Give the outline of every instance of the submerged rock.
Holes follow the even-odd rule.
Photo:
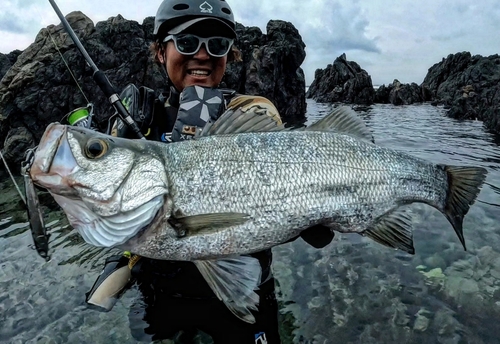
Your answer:
[[[444,289],[446,296],[456,301],[467,312],[474,313],[479,311],[499,313],[500,309],[495,309],[495,304],[496,298],[499,294],[500,286],[499,269],[498,265],[500,262],[500,253],[487,246],[482,248],[477,252],[477,256],[470,256],[469,259],[457,261],[445,270],[444,274],[446,275]]]
[[[423,308],[417,312],[415,321],[414,322],[413,329],[416,331],[422,332],[426,331],[429,326],[430,322],[430,319],[426,316],[428,316],[432,313]]]

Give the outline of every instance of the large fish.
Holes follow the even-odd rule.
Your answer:
[[[253,292],[260,280],[260,265],[256,259],[244,255],[270,248],[292,239],[308,228],[325,227],[342,232],[357,232],[385,245],[413,253],[411,217],[401,206],[415,202],[427,203],[442,212],[452,225],[465,248],[462,226],[463,218],[473,203],[486,176],[484,168],[436,165],[403,153],[375,145],[369,130],[351,108],[343,107],[304,130],[285,130],[265,115],[229,111],[204,130],[202,136],[190,141],[168,144],[150,141],[122,139],[75,127],[53,124],[48,127],[37,150],[31,172],[34,182],[48,189],[63,209],[72,225],[89,244],[105,247],[116,246],[142,256],[156,259],[193,261],[197,266],[219,298],[240,318],[249,322],[255,321],[250,310],[257,308],[258,296]]]

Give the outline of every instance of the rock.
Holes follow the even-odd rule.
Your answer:
[[[35,142],[39,141],[47,124],[60,120],[71,110],[93,103],[98,125],[101,130],[106,128],[108,118],[115,112],[92,78],[93,72],[61,25],[51,25],[39,31],[34,43],[20,54],[15,52],[0,56],[0,68],[7,71],[0,82],[0,137],[5,138],[12,128],[23,128],[33,136]],[[238,39],[235,44],[242,49],[243,62],[229,64],[223,84],[241,93],[262,95],[274,102],[285,122],[305,121],[306,104],[305,99],[305,78],[300,66],[305,56],[305,46],[299,33],[291,23],[280,21],[269,21],[266,35],[258,29],[237,24]],[[154,23],[154,17],[147,17],[142,23],[125,19],[121,16],[112,17],[95,25],[85,14],[77,11],[68,14],[66,18],[99,69],[104,72],[117,90],[121,90],[129,83],[149,87],[158,92],[166,91],[166,84],[160,67],[154,63],[149,51]],[[70,74],[60,54],[72,69]],[[11,159],[15,156],[19,158],[17,153],[8,155]],[[82,88],[82,95],[76,83]]]
[[[392,83],[387,86],[384,85],[386,84],[382,84],[375,92],[374,101],[374,103],[384,104],[389,103],[389,96],[391,91],[391,87]]]
[[[324,302],[321,297],[317,296],[316,296],[312,298],[307,304],[310,310],[311,309],[320,308],[322,305],[323,307]]]
[[[0,53],[0,81],[14,63],[16,62],[17,58],[21,53],[21,51],[19,50],[15,50],[8,54],[4,54]]]
[[[334,61],[333,65],[329,65],[324,69],[318,69],[315,73],[315,78],[308,90],[306,97],[311,98],[319,102],[337,102],[369,105],[373,103],[375,95],[370,75],[355,62],[351,61],[347,61],[345,53],[343,54]]]
[[[485,57],[478,55],[472,56],[468,51],[455,54],[451,54],[445,59],[430,68],[424,80],[422,86],[427,88],[435,100],[450,107],[448,116],[460,119],[476,119],[484,121],[486,127],[500,134],[500,58],[498,54]]]
[[[445,283],[446,277],[443,273],[441,268],[437,268],[431,269],[431,270],[427,272],[420,270],[421,273],[425,276],[427,285],[437,288],[442,288]]]
[[[420,332],[424,332],[428,328],[430,321],[430,319],[425,315],[430,315],[430,313],[431,312],[427,311],[424,307],[417,312],[415,320],[413,327],[414,330]]]
[[[435,254],[435,255],[428,257],[424,260],[425,264],[427,264],[427,266],[434,267],[438,267],[442,269],[445,269],[447,265],[445,260],[438,254]]]
[[[437,339],[439,343],[458,343],[460,338],[460,333],[463,333],[463,325],[456,320],[453,312],[449,309],[445,308],[440,308],[436,313],[433,320],[433,324],[439,335],[438,339]]]
[[[389,95],[389,100],[391,104],[396,105],[408,105],[422,102],[423,100],[421,89],[416,83],[406,84],[401,84],[398,80],[394,80],[392,88]]]
[[[33,135],[24,127],[19,127],[17,128],[10,129],[4,142],[4,148],[2,149],[2,153],[6,161],[10,162],[9,167],[12,172],[18,174],[20,170],[21,164],[24,159],[24,157],[26,150],[35,146]],[[1,165],[3,169],[3,162]]]
[[[491,276],[500,281],[500,257],[498,257],[492,264],[490,272]]]
[[[416,103],[420,103],[431,99],[429,94],[420,86],[415,83],[408,84],[404,84],[400,83],[396,78],[392,83],[386,86],[384,85],[381,86],[376,90],[374,100],[375,103],[390,103],[394,105],[408,105]]]
[[[237,25],[237,38],[236,43],[243,55],[243,62],[229,64],[224,81],[228,87],[236,90],[240,93],[260,95],[270,99],[276,106],[285,122],[294,123],[305,120],[306,105],[305,98],[305,77],[303,71],[300,67],[305,58],[305,45],[298,31],[291,23],[278,20],[270,20],[266,27],[267,35],[263,34],[259,28],[254,27],[246,28],[241,25]]]

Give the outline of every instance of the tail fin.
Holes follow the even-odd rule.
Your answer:
[[[463,232],[463,219],[470,207],[474,202],[486,177],[487,171],[485,168],[473,167],[442,166],[448,177],[448,187],[446,199],[444,207],[444,214],[452,225],[464,248],[466,250],[465,242]]]

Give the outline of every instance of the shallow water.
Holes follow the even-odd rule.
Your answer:
[[[372,130],[377,144],[401,150],[437,163],[484,166],[489,171],[487,182],[464,222],[464,232],[468,251],[464,251],[451,226],[442,214],[427,205],[412,205],[416,254],[412,256],[383,247],[357,235],[337,235],[333,243],[322,250],[310,248],[300,240],[274,249],[275,254],[274,271],[278,281],[283,321],[289,333],[283,342],[310,343],[499,343],[500,332],[500,249],[500,139],[485,131],[481,122],[461,122],[445,117],[443,109],[426,105],[395,107],[388,105],[376,105],[360,113]],[[51,262],[44,262],[34,251],[25,215],[11,181],[5,178],[0,185],[0,343],[135,343],[130,334],[128,310],[138,293],[133,289],[126,292],[111,312],[103,313],[87,308],[84,303],[85,295],[99,272],[105,257],[115,252],[90,247],[70,228],[60,212],[45,206],[46,222],[51,234]],[[331,106],[308,102],[309,123],[325,115]]]

